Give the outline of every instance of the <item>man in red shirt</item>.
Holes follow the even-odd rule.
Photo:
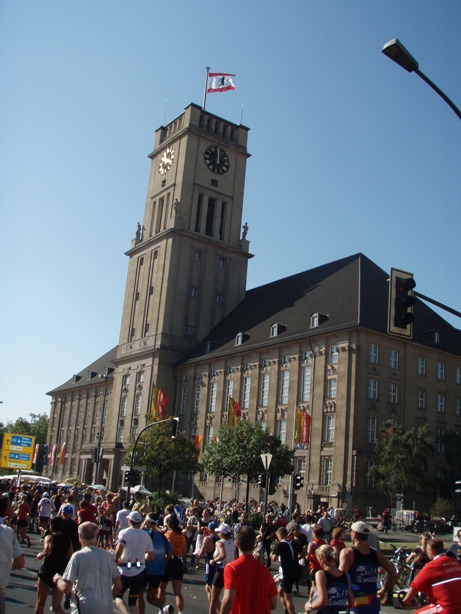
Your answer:
[[[402,602],[403,608],[410,608],[414,596],[419,592],[424,592],[431,603],[414,613],[436,614],[459,614],[461,601],[461,565],[455,557],[444,554],[444,543],[439,539],[435,538],[428,541],[427,546],[427,553],[430,560],[414,579],[406,596]]]
[[[219,614],[270,614],[270,611],[276,609],[277,602],[276,598],[277,594],[276,586],[269,569],[254,558],[252,553],[256,543],[256,535],[254,529],[250,526],[243,526],[237,531],[236,542],[239,552],[239,558],[235,561],[226,564],[224,568],[224,595]]]

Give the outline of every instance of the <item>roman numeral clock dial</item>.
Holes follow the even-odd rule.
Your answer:
[[[229,158],[227,154],[221,147],[217,146],[209,146],[204,153],[204,159],[205,163],[210,171],[216,174],[220,175],[224,174],[229,170],[230,166],[230,162]]]

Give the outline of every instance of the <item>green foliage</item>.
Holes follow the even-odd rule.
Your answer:
[[[141,436],[137,444],[135,452],[134,465],[146,466],[146,476],[158,476],[159,485],[158,492],[161,493],[161,482],[163,477],[176,470],[185,473],[198,470],[195,460],[195,448],[193,440],[183,433],[179,433],[174,440],[171,436],[171,425],[164,423],[149,429]],[[134,444],[132,440],[125,460],[129,464]]]
[[[176,505],[181,497],[181,494],[171,491],[168,493],[163,490],[159,493],[155,494],[153,492],[153,505],[155,505],[159,514],[164,512],[167,505],[172,504]]]
[[[451,500],[439,497],[437,498],[430,508],[430,513],[432,518],[437,518],[446,517],[450,516],[454,509],[454,504]]]
[[[260,454],[267,453],[272,453],[270,472],[278,477],[293,472],[292,459],[293,455],[292,451],[282,444],[278,436],[271,435],[267,429],[263,429],[260,424],[253,424],[248,421],[242,421],[236,426],[230,428],[226,425],[222,425],[219,432],[218,440],[208,445],[203,452],[201,462],[208,473],[225,477],[232,477],[245,476],[247,484],[246,501],[248,501],[249,485],[251,481],[256,479],[264,470]]]
[[[251,525],[255,530],[255,531],[259,532],[259,530],[264,521],[264,515],[260,513],[249,512],[248,515],[248,519]]]
[[[30,413],[29,415],[31,419],[19,418],[13,422],[14,421],[8,421],[6,425],[0,422],[0,433],[13,433],[23,435],[36,436],[36,443],[41,444],[46,443],[46,440],[48,428],[49,418],[47,414],[38,414]]]
[[[434,449],[432,437],[428,425],[406,431],[400,426],[396,428],[391,421],[386,421],[380,429],[380,437],[376,446],[376,452],[378,456],[378,462],[369,470],[369,475],[374,478],[378,488],[392,500],[398,492],[404,494],[419,487],[423,489],[428,497],[433,496],[434,484],[428,473],[428,459],[434,456]]]

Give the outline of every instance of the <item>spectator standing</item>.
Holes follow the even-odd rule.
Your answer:
[[[113,602],[114,595],[118,594],[123,586],[113,556],[107,552],[96,547],[98,527],[95,523],[84,522],[79,525],[78,530],[81,550],[73,554],[62,576],[55,574],[54,579],[60,592],[68,594],[73,590],[76,602],[72,601],[72,614],[112,614],[114,609]]]
[[[317,524],[323,528],[325,533],[324,538],[327,543],[329,543],[331,539],[331,533],[333,526],[333,522],[327,510],[325,510],[322,515],[319,519]]]
[[[275,610],[276,604],[277,590],[270,571],[253,557],[252,553],[256,543],[256,535],[254,529],[249,526],[244,526],[239,529],[236,538],[236,543],[239,553],[239,557],[236,561],[228,563],[224,570],[224,594],[221,607],[220,614],[270,614],[271,610]]]
[[[129,527],[128,517],[130,513],[129,501],[124,501],[122,509],[117,512],[115,526],[115,533],[116,539],[120,531],[125,529]]]
[[[5,614],[6,601],[5,588],[9,580],[11,570],[22,569],[25,564],[24,554],[12,529],[4,524],[3,519],[1,515],[0,522],[0,614]]]

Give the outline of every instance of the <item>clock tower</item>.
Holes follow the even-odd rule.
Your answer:
[[[168,400],[167,413],[174,413],[175,383],[172,366],[189,353],[245,296],[248,260],[251,256],[246,238],[246,224],[242,234],[242,214],[247,153],[248,128],[224,120],[191,103],[179,117],[156,131],[154,150],[150,155],[151,163],[143,221],[138,228],[128,253],[129,264],[113,388],[113,406],[106,429],[107,439],[116,442],[126,441],[144,426],[150,403],[151,390],[154,384],[166,393]],[[114,462],[114,471],[120,470]]]

